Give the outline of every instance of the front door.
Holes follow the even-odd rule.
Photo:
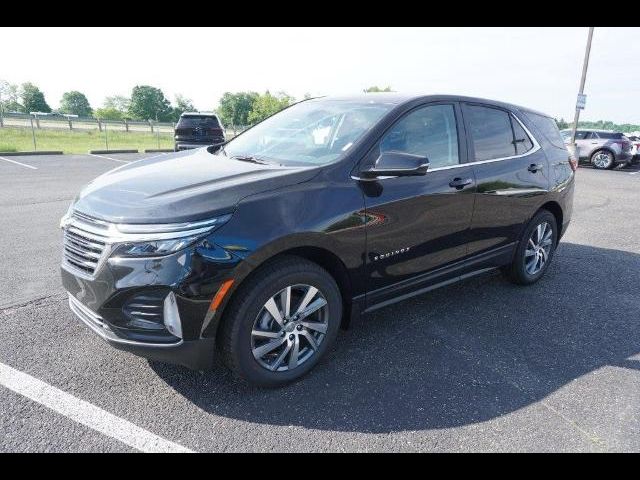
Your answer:
[[[429,171],[423,176],[394,177],[382,178],[375,181],[359,181],[364,193],[367,219],[367,302],[369,306],[382,303],[433,282],[434,272],[466,255],[468,235],[473,209],[475,181],[472,167],[461,165],[465,158],[466,148],[459,134],[461,117],[459,107],[454,103],[438,103],[421,106],[410,111],[389,128],[360,168],[366,169],[384,151],[399,151],[427,157],[429,161]]]

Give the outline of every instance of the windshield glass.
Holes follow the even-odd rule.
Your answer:
[[[325,100],[320,99],[305,101],[290,107],[262,122],[231,141],[225,146],[222,152],[228,156],[252,157],[264,160],[293,165],[321,165],[335,161],[343,154],[387,112],[395,105],[388,103],[379,103],[367,100],[357,101]]]

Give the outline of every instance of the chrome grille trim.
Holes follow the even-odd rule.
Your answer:
[[[85,216],[74,213],[64,229],[63,242],[63,257],[62,266],[75,274],[92,279],[104,261],[107,253],[110,249],[108,244],[107,227],[103,226],[97,227],[94,226],[95,222]]]

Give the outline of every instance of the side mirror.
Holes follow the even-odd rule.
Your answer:
[[[389,151],[381,154],[373,167],[360,173],[361,178],[367,180],[385,176],[390,176],[394,177],[401,176],[420,176],[426,174],[429,166],[429,162],[427,157],[401,152],[393,151]]]

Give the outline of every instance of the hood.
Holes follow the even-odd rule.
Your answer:
[[[81,191],[73,208],[82,213],[114,223],[179,223],[205,219],[231,212],[241,199],[251,195],[307,181],[319,172],[317,167],[287,167],[275,165],[264,165],[241,161],[209,153],[205,147],[176,156],[136,161],[110,171],[96,178]]]

